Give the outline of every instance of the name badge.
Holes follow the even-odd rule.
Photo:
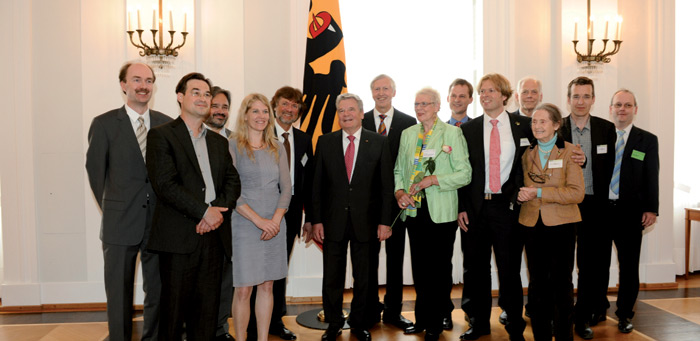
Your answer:
[[[603,144],[604,145],[598,145],[597,148],[597,154],[606,154],[607,152],[607,145]]]
[[[645,153],[637,150],[633,150],[632,153],[631,157],[640,161],[644,161],[645,157]]]
[[[302,167],[303,166],[305,166],[308,160],[309,159],[307,154],[304,154],[301,160]]]
[[[562,168],[563,166],[563,161],[562,159],[559,159],[555,160],[550,160],[548,166],[548,168],[553,169],[558,168]]]
[[[521,147],[525,146],[529,146],[530,144],[529,140],[527,139],[529,138],[521,138],[520,141],[520,145]]]
[[[423,157],[426,158],[435,157],[436,153],[435,149],[425,149],[423,152]]]

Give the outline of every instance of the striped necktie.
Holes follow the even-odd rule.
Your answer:
[[[621,167],[622,157],[624,153],[624,138],[625,130],[617,131],[618,136],[618,140],[615,146],[615,158],[614,169],[610,187],[611,190],[614,194],[619,195],[619,189],[620,171]]]
[[[145,125],[143,116],[138,118],[139,125],[136,131],[136,137],[143,157],[145,162],[146,156],[146,143],[147,131]]]
[[[387,132],[386,127],[384,121],[386,119],[387,115],[381,115],[380,113],[379,118],[380,116],[380,122],[378,132],[380,135],[385,136],[387,135]]]

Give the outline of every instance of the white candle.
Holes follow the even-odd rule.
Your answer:
[[[589,39],[594,39],[594,18],[592,15],[590,18],[590,26]]]
[[[140,15],[140,10],[141,9],[137,10],[137,21],[139,31],[141,28],[142,30]]]
[[[170,31],[173,31],[173,19],[172,12],[170,9],[169,13],[170,27]]]
[[[154,8],[153,13],[153,20],[152,29],[155,30],[156,28],[156,11]]]
[[[604,35],[604,39],[608,40],[608,28],[609,20],[606,20],[605,25]]]
[[[577,35],[577,31],[578,21],[575,22],[574,36],[574,40],[578,40]]]
[[[128,11],[128,31],[132,31],[131,18],[131,13],[132,12]]]
[[[618,23],[617,36],[617,40],[621,40],[621,31],[622,21],[623,21],[622,17],[619,17]]]
[[[187,32],[187,14],[185,11],[184,18],[183,32]]]

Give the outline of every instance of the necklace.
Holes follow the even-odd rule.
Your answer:
[[[264,143],[262,143],[262,144],[258,146],[253,146],[255,145],[250,144],[251,148],[255,150],[259,150],[263,148],[264,147]]]

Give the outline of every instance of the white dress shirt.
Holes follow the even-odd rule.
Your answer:
[[[135,133],[137,135],[137,131],[140,124],[138,120],[139,117],[143,117],[145,126],[147,131],[150,130],[150,109],[146,110],[143,115],[138,113],[127,105],[125,105],[127,115],[128,115]]]
[[[386,115],[386,119],[385,117],[384,122],[386,128],[386,132],[387,136],[388,136],[390,129],[390,128],[394,113],[394,108],[392,107],[385,113],[381,113],[375,108],[373,111],[373,115],[375,123],[376,131],[377,132],[379,132],[379,128],[381,120],[382,119],[378,116],[381,115],[379,114]]]

